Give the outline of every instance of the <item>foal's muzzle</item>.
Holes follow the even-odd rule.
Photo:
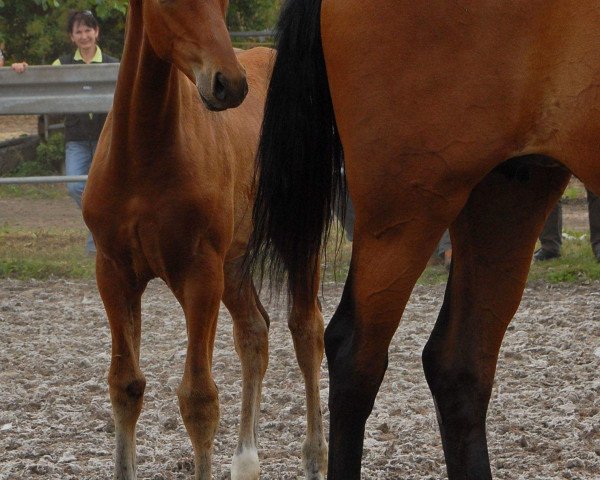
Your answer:
[[[199,80],[197,84],[200,95],[203,102],[208,109],[212,111],[221,111],[230,108],[234,108],[240,105],[248,93],[248,85],[246,75],[242,74],[234,77],[228,76],[218,71],[208,83],[207,88],[203,88],[204,86]]]

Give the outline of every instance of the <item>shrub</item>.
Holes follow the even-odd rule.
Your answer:
[[[39,144],[36,150],[36,156],[35,160],[22,161],[11,173],[12,176],[39,176],[60,174],[64,160],[64,137],[61,133],[51,135],[47,142],[43,142]]]

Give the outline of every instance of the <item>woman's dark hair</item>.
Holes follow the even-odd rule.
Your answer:
[[[98,28],[99,26],[98,22],[90,10],[83,11],[76,11],[71,14],[68,21],[67,28],[67,33],[71,34],[75,25],[79,23],[94,29]]]

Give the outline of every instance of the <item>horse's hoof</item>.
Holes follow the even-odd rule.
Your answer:
[[[233,456],[231,470],[231,480],[259,480],[260,474],[260,469],[257,449],[243,449],[240,453],[236,452]]]

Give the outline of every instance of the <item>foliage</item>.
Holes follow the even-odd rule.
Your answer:
[[[126,2],[117,0],[0,0],[0,44],[4,43],[4,47],[9,63],[26,60],[29,64],[49,64],[60,56],[73,50],[66,28],[69,15],[72,11],[91,9],[98,19],[100,26],[100,45],[106,53],[117,57],[121,56],[124,37],[125,15]]]
[[[9,176],[21,177],[32,176],[39,176],[59,174],[64,163],[64,138],[62,134],[54,134],[49,138],[48,142],[43,142],[39,144],[36,150],[36,158],[31,160],[27,160],[20,162],[16,168],[9,173]]]
[[[71,11],[90,9],[98,19],[100,26],[100,46],[106,53],[121,58],[124,39],[125,19],[128,4],[128,0],[0,0],[0,46],[4,45],[4,49],[8,60],[7,64],[25,60],[30,64],[49,64],[62,55],[73,50],[66,29],[68,17]],[[227,17],[228,25],[231,31],[246,30],[264,30],[273,28],[279,9],[281,0],[231,0]]]
[[[230,0],[227,21],[228,26],[231,31],[265,30],[272,29],[275,25],[281,2],[281,0]]]

